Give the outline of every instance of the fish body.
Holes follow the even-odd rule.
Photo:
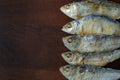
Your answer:
[[[120,79],[120,70],[117,70],[109,68],[104,68],[98,67],[87,65],[79,66],[68,65],[64,66],[60,68],[60,72],[69,80],[116,80]]]
[[[94,15],[88,15],[90,16],[86,16],[80,19],[74,20],[70,22],[63,26],[62,31],[63,31],[70,34],[74,34],[87,35],[94,35],[92,34],[99,35],[111,35],[120,36],[120,24],[119,22],[112,19],[106,16]]]
[[[62,53],[62,56],[64,60],[68,63],[72,65],[89,65],[100,66],[104,66],[109,63],[114,61],[115,60],[120,58],[120,50],[116,50],[109,52],[95,53],[86,53],[72,52],[68,52]]]
[[[120,17],[120,4],[117,3],[112,1],[104,0],[82,0],[84,1],[70,3],[65,5],[60,8],[61,11],[65,14],[71,18],[76,19],[78,19],[88,15],[94,14],[97,15],[95,14],[99,15],[103,15],[108,16],[114,19],[119,19]]]
[[[72,51],[76,51],[81,53],[90,52],[102,52],[111,51],[120,47],[120,37],[114,36],[100,35],[99,36],[95,35],[89,35],[85,36],[77,35],[73,35],[71,36],[63,37],[63,42],[66,47],[70,50]]]

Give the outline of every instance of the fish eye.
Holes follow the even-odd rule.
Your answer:
[[[69,9],[71,5],[69,4],[68,4],[64,7],[67,9]]]
[[[70,53],[69,53],[65,55],[67,56],[65,57],[69,58],[73,55]]]
[[[72,43],[73,39],[72,36],[70,39],[69,37],[67,41],[70,43]]]
[[[73,26],[70,24],[68,24],[67,27],[70,28]]]
[[[65,66],[65,71],[68,72],[70,71],[70,67],[68,65],[66,68]]]
[[[72,27],[73,26],[69,23],[64,27],[67,29]]]

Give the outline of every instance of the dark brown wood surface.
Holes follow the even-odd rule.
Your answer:
[[[60,12],[59,8],[63,5],[70,2],[73,2],[73,0],[0,0],[0,80],[66,80],[61,74],[59,71],[59,67],[64,65],[67,64],[61,57],[61,53],[67,51],[69,51],[64,46],[62,42],[62,37],[67,35],[69,35],[61,31],[61,27],[68,22],[72,20],[61,12]],[[120,69],[120,60],[114,61],[116,62],[111,63],[104,67],[116,68],[114,69]],[[114,0],[115,2],[119,2],[120,4],[120,0]],[[80,0],[75,0],[78,1]]]

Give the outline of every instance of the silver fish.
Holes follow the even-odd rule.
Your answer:
[[[68,51],[70,52],[66,52],[62,53],[62,56],[64,60],[68,63],[72,65],[89,65],[100,66],[104,66],[109,63],[114,61],[115,60],[120,58],[120,50],[115,50],[111,52],[96,53],[86,53],[72,52]]]
[[[102,16],[98,15],[88,15],[90,16],[83,17],[83,18],[72,21],[63,26],[62,31],[66,32],[67,33],[73,34],[88,35],[93,35],[91,34],[99,35],[103,35],[101,34],[108,35],[113,35],[120,36],[120,24],[119,22],[112,19],[108,17],[104,16],[100,15]]]
[[[114,19],[119,19],[120,17],[120,4],[117,3],[112,1],[104,0],[82,0],[84,1],[70,3],[65,5],[60,8],[60,9],[63,13],[71,18],[76,19],[78,19],[91,14],[103,15],[108,16]]]
[[[114,36],[100,35],[99,36],[95,35],[88,35],[84,36],[78,35],[73,35],[71,36],[63,37],[63,42],[64,44],[69,50],[73,51],[82,52],[80,53],[91,52],[100,52],[111,51],[120,47],[120,37]]]
[[[60,68],[60,72],[69,80],[115,80],[120,79],[120,70],[117,70],[109,68],[104,68],[92,66],[89,65],[79,66],[65,65],[67,66],[64,66]]]

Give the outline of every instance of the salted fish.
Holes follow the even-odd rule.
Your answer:
[[[78,19],[91,14],[103,15],[108,16],[114,19],[119,19],[120,17],[120,4],[117,3],[112,1],[106,0],[82,0],[82,1],[70,3],[65,5],[60,8],[60,9],[63,13],[71,18],[76,19]]]
[[[70,36],[63,37],[63,39],[62,39],[64,44],[68,49],[72,51],[76,51],[81,53],[90,52],[102,52],[111,51],[120,47],[120,37],[114,36],[101,35],[97,36],[99,35],[88,35],[84,36],[78,35],[74,35]]]
[[[120,70],[117,70],[109,68],[104,68],[98,67],[87,65],[79,66],[68,65],[64,66],[60,68],[60,72],[69,80],[116,80],[120,79]]]
[[[72,65],[89,65],[100,66],[104,66],[109,63],[114,61],[115,60],[120,58],[120,50],[116,50],[109,52],[95,53],[85,53],[73,52],[67,51],[69,52],[65,52],[61,54],[64,60],[68,63]]]
[[[112,19],[106,16],[98,15],[88,15],[90,16],[86,16],[80,19],[74,20],[68,23],[63,26],[62,31],[63,31],[70,34],[74,34],[87,35],[93,35],[91,34],[99,35],[103,35],[101,34],[107,35],[111,35],[120,36],[120,24],[119,22]]]

